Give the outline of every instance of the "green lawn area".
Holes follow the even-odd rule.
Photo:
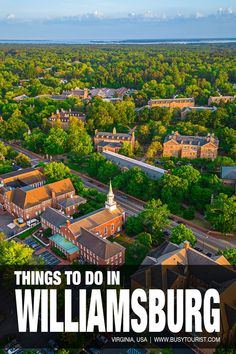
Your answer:
[[[61,257],[61,258],[66,260],[67,258],[65,254],[61,251],[55,247],[51,247],[51,251],[56,255],[60,257]]]
[[[113,238],[111,237],[107,239],[112,242],[116,242],[126,248],[126,259],[125,263],[129,265],[140,265],[143,260],[143,259],[142,255],[132,253],[134,252],[129,250],[135,241],[135,238],[127,236],[125,233],[122,233],[119,237]]]
[[[108,240],[112,242],[116,242],[125,247],[126,248],[130,247],[133,243],[134,242],[134,238],[130,237],[123,233],[118,237],[114,238],[113,237],[109,237]]]
[[[37,230],[38,228],[39,230],[40,225],[37,225],[27,230],[18,236],[17,237],[18,239],[22,239],[21,240],[26,238],[33,234],[33,232]]]
[[[83,163],[73,163],[69,162],[65,163],[67,167],[68,166],[71,169],[79,172],[85,174],[87,174],[87,162],[83,161]]]
[[[196,216],[193,220],[189,220],[193,223],[199,226],[207,229],[211,229],[211,225],[210,224],[207,220],[197,217]]]

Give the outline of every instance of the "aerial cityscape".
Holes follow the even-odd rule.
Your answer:
[[[209,5],[204,13],[193,16],[191,11],[197,11],[196,6],[184,6],[184,1],[179,1],[183,13],[178,15],[170,0],[159,8],[159,15],[149,12],[141,16],[143,8],[138,0],[136,13],[124,14],[131,10],[127,3],[116,17],[112,17],[109,6],[101,5],[107,12],[95,11],[89,0],[87,14],[82,11],[76,20],[73,11],[64,8],[59,0],[59,8],[66,13],[58,26],[59,34],[45,37],[46,29],[52,23],[53,31],[61,14],[58,8],[53,18],[51,4],[48,8],[49,16],[46,21],[43,9],[38,9],[38,17],[17,7],[14,14],[8,3],[0,20],[0,29],[5,22],[8,29],[0,39],[0,265],[4,267],[42,267],[47,268],[63,266],[79,269],[92,266],[102,269],[105,265],[115,269],[135,267],[131,286],[149,289],[155,286],[154,266],[171,267],[171,276],[164,272],[162,281],[175,290],[186,275],[179,270],[181,266],[204,267],[191,277],[190,287],[199,286],[205,291],[211,284],[204,277],[208,271],[211,281],[217,275],[222,310],[221,345],[210,348],[172,346],[149,348],[142,346],[119,350],[105,348],[112,339],[107,332],[87,339],[82,344],[80,337],[65,333],[58,337],[48,337],[48,348],[23,349],[20,340],[8,334],[5,324],[4,304],[0,303],[0,346],[3,353],[54,353],[127,354],[216,353],[235,354],[236,324],[235,284],[226,283],[235,272],[236,258],[236,72],[235,15],[230,1],[213,16],[213,7]],[[206,26],[215,21],[225,23],[222,37],[210,31],[204,37],[192,31],[192,21],[201,22]],[[85,31],[90,22],[95,26],[98,21],[98,35],[85,34],[69,37],[67,28],[64,37],[59,35],[71,17],[73,25]],[[159,37],[154,29],[160,25],[161,33],[170,22],[171,28],[169,35]],[[125,26],[134,26],[138,36],[123,36]],[[115,25],[110,35],[104,36],[104,28],[109,28],[113,20]],[[85,44],[66,44],[66,40],[72,43],[76,37],[80,41],[90,38]],[[144,38],[139,34],[138,24],[144,22]],[[25,26],[32,29],[32,37],[25,37]],[[181,30],[176,37],[172,34],[179,21]],[[183,34],[187,25],[191,28],[189,36]],[[43,35],[35,35],[41,25]],[[117,34],[119,25],[123,28],[119,38]],[[149,1],[147,5],[154,10],[153,2]],[[196,38],[192,43],[188,42],[188,38]],[[230,349],[222,347],[227,342]],[[168,38],[176,39],[167,43]]]

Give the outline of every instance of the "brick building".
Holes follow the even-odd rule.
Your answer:
[[[7,187],[12,188],[28,186],[35,187],[33,188],[42,186],[45,182],[45,177],[41,171],[40,169],[30,168],[26,168],[24,169],[8,173],[1,175],[0,176],[0,186],[3,187],[3,186],[7,188]]]
[[[236,166],[222,166],[221,169],[221,176],[222,182],[223,184],[232,186],[235,190],[235,194],[236,192]]]
[[[67,97],[74,96],[74,97],[78,97],[82,99],[88,99],[89,94],[89,90],[86,88],[82,89],[78,88],[77,88],[70,90],[62,92],[64,93],[61,93]]]
[[[51,247],[54,247],[60,250],[67,258],[67,260],[71,261],[71,262],[78,258],[79,252],[79,247],[71,242],[67,240],[62,236],[58,234],[55,234],[49,238],[49,243]]]
[[[199,106],[197,107],[187,107],[181,110],[181,118],[183,119],[187,117],[189,113],[196,112],[194,113],[198,112],[202,112],[207,111],[212,113],[216,111],[218,109],[215,107],[211,107]]]
[[[125,249],[116,243],[108,241],[107,238],[121,231],[125,218],[125,212],[115,202],[111,184],[110,186],[105,207],[96,211],[74,220],[70,219],[51,208],[46,209],[44,213],[41,216],[41,224],[43,228],[50,228],[54,233],[59,234],[66,239],[66,240],[79,247],[79,253],[81,258],[88,263],[104,265],[105,264],[123,264],[125,260]],[[58,247],[55,243],[54,247]]]
[[[33,188],[28,186],[20,188],[18,187],[13,190],[8,190],[4,195],[4,205],[6,210],[18,217],[21,217],[25,220],[29,220],[33,218],[37,217],[47,208],[52,206],[52,207],[61,209],[61,203],[68,199],[72,199],[76,198],[74,188],[69,178],[64,180],[53,183],[36,188]],[[70,206],[67,210],[68,214],[72,214],[76,212],[78,207],[75,204]]]
[[[215,256],[211,258],[203,253],[198,251],[192,247],[190,245],[188,241],[185,241],[183,244],[177,245],[166,240],[164,243],[148,254],[142,263],[142,265],[148,266],[157,265],[175,266],[180,264],[185,265],[203,265],[201,264],[208,265],[223,265],[227,266],[230,265],[226,258],[222,255]]]
[[[214,103],[215,104],[220,104],[221,102],[225,103],[232,102],[236,99],[236,96],[212,96],[210,97],[209,97],[208,101],[208,105],[210,105]]]
[[[213,160],[217,157],[218,151],[219,142],[218,138],[213,135],[215,134],[210,134],[206,137],[194,136],[182,136],[177,132],[173,132],[165,138],[163,146],[163,156],[166,157],[172,157],[170,156],[181,158],[208,158]]]
[[[148,101],[148,105],[151,109],[153,107],[170,108],[177,108],[182,109],[188,107],[193,107],[195,106],[195,102],[194,98],[176,98],[172,99],[152,99]]]
[[[178,245],[165,241],[162,245],[149,253],[144,260],[141,267],[131,278],[132,285],[132,289],[140,288],[148,290],[151,288],[159,288],[165,291],[168,289],[198,289],[203,293],[210,288],[214,288],[219,291],[220,299],[220,332],[216,335],[221,337],[221,344],[229,343],[234,346],[236,334],[236,310],[235,295],[236,291],[235,270],[223,255],[217,255],[210,257],[190,246],[189,242]],[[211,353],[216,352],[214,348],[207,348],[201,346],[201,344],[196,345],[201,349],[196,352],[207,353]],[[208,331],[201,334],[207,337],[212,335]],[[183,331],[182,336],[186,335]],[[218,346],[217,342],[214,346]]]
[[[111,88],[94,88],[90,90],[90,96],[93,97],[100,97],[104,99],[112,99],[114,98],[123,99],[123,98],[129,91],[130,90],[124,87],[122,87],[117,89]]]
[[[45,184],[45,180],[46,178],[43,174],[40,169],[28,168],[20,170],[4,174],[0,176],[0,203],[4,204],[4,195],[9,191],[13,190],[17,188],[28,187],[35,188],[43,186]]]
[[[86,121],[85,114],[81,113],[82,112],[72,111],[70,108],[69,111],[64,111],[62,108],[60,111],[58,110],[49,117],[49,121],[52,125],[56,122],[60,122],[62,126],[62,127],[67,128],[69,124],[71,116],[72,117],[76,117],[78,120],[79,121],[85,122]]]
[[[88,230],[81,228],[81,234],[78,240],[80,253],[80,257],[87,263],[99,265],[120,265],[124,264],[125,260],[125,248],[117,243],[115,242],[111,242],[93,233]]]
[[[110,132],[100,132],[97,130],[95,131],[94,142],[95,147],[98,152],[103,152],[101,151],[106,150],[111,151],[117,153],[122,147],[124,143],[125,142],[131,145],[133,150],[134,148],[135,140],[135,136],[134,132],[130,133],[117,133],[115,128],[114,128],[112,133]]]
[[[159,180],[165,173],[169,172],[165,170],[160,168],[132,158],[119,154],[110,151],[104,150],[101,154],[106,157],[107,160],[111,161],[119,166],[119,168],[123,169],[124,170],[130,169],[136,167],[140,168],[143,172],[144,172],[152,179]]]

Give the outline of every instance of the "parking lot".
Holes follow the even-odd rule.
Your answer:
[[[33,237],[30,237],[25,240],[24,241],[25,245],[26,244],[34,250],[34,254],[35,253],[39,251],[44,248],[44,247],[39,244]]]
[[[61,261],[55,256],[48,251],[45,251],[41,253],[37,256],[43,259],[45,264],[48,265],[54,265],[52,266],[60,264]]]
[[[10,213],[6,212],[0,214],[0,232],[2,232],[9,238],[13,236],[23,230],[25,229],[17,226],[13,223],[14,218]]]

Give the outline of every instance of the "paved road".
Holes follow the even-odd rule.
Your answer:
[[[208,252],[212,254],[216,254],[220,250],[224,250],[228,247],[236,247],[236,241],[221,240],[211,236],[203,233],[196,229],[192,228],[192,230],[196,236],[198,240],[197,247],[201,248],[204,252],[204,254]],[[117,200],[121,206],[126,212],[128,216],[135,215],[139,213],[143,210],[143,206],[134,201],[129,199],[128,195],[125,195],[118,192],[116,195]],[[105,193],[108,191],[108,187],[104,187],[101,183],[98,182],[96,183],[88,177],[85,176],[74,170],[71,170],[72,173],[77,175],[81,178],[84,183],[86,187],[95,188],[99,191]],[[32,162],[36,161],[45,161],[41,156],[31,152],[27,150],[10,143],[7,144],[11,146],[16,150],[25,154],[31,158]],[[170,227],[173,227],[177,225],[175,222],[171,221]]]
[[[192,228],[192,230],[198,239],[197,246],[202,249],[204,253],[209,253],[213,254],[217,253],[219,249],[223,250],[228,247],[236,247],[236,241],[230,241],[217,239],[211,236],[205,234],[196,229]],[[143,206],[139,205],[136,203],[118,194],[116,198],[119,203],[126,212],[128,216],[132,215],[136,215],[143,210]],[[95,188],[101,192],[105,193],[108,191],[108,187],[106,188],[100,185],[95,185],[89,178],[82,176],[76,171],[72,170],[73,173],[78,175],[83,180],[84,184],[88,187]],[[169,227],[170,229],[177,225],[178,225],[175,221],[171,221],[171,223]]]

